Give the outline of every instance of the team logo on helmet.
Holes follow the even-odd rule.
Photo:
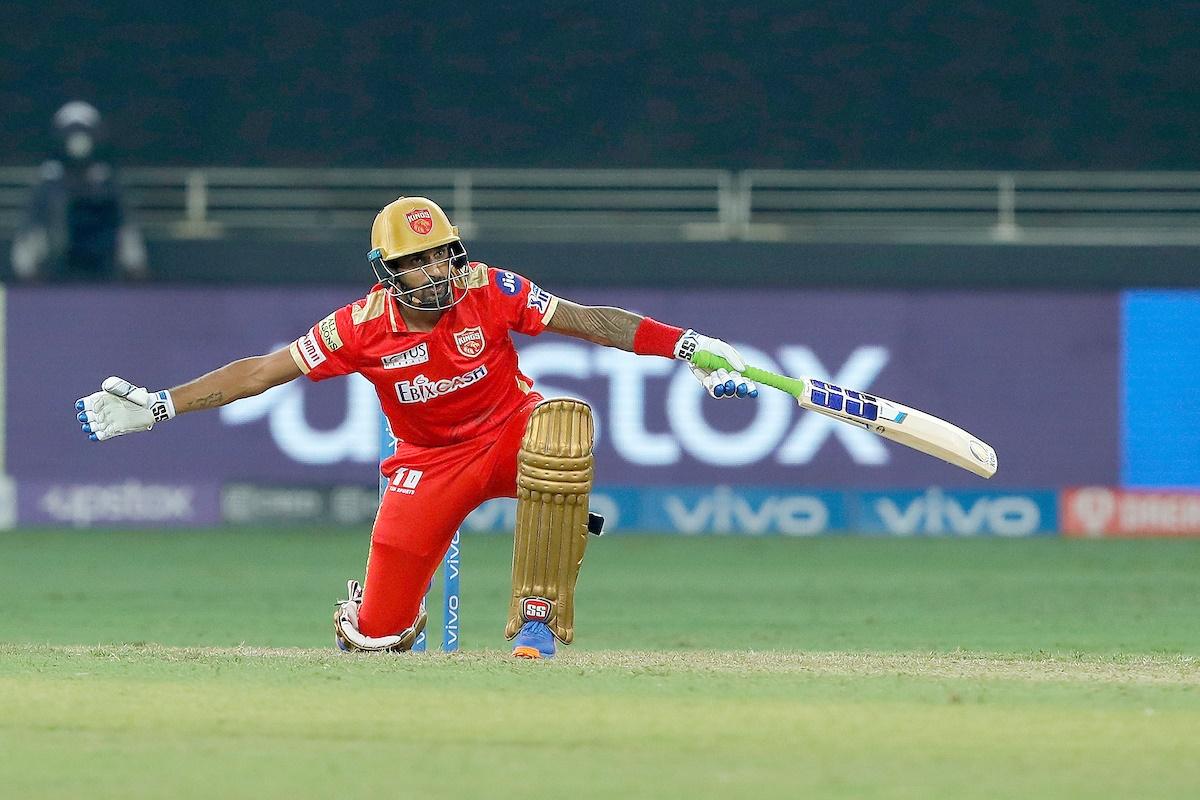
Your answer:
[[[485,343],[481,327],[476,326],[466,328],[454,334],[455,343],[458,350],[462,355],[468,358],[475,358],[483,352]]]
[[[429,234],[433,226],[433,221],[431,213],[428,208],[418,208],[406,213],[405,217],[410,228],[416,233],[420,235],[425,235]]]

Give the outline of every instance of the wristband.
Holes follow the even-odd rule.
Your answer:
[[[676,344],[685,333],[683,329],[659,322],[649,317],[644,317],[635,332],[633,344],[633,352],[640,355],[655,355],[667,358],[677,358]]]
[[[174,417],[176,413],[173,401],[169,391],[165,390],[161,390],[149,395],[150,402],[148,407],[152,415],[154,422],[160,422],[168,420]]]

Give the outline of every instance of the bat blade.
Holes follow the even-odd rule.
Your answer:
[[[804,379],[805,389],[798,398],[800,407],[830,416],[842,422],[859,426],[890,440],[935,457],[985,478],[993,477],[999,466],[994,448],[977,437],[945,420],[911,407],[867,393],[849,390],[815,379]]]

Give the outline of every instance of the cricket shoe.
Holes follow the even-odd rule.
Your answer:
[[[544,622],[527,621],[522,627],[513,640],[514,645],[512,654],[514,658],[533,659],[547,659],[555,657],[556,645],[553,634]]]

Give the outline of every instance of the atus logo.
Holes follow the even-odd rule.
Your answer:
[[[427,362],[429,358],[427,343],[421,343],[407,350],[394,354],[381,357],[382,365],[385,369],[394,369],[412,366]]]
[[[528,597],[522,599],[521,608],[522,617],[526,621],[537,621],[544,622],[548,621],[551,617],[553,607],[552,602],[544,598],[536,597]]]
[[[472,326],[455,333],[454,338],[457,349],[464,357],[471,358],[479,356],[484,349],[485,343],[481,328],[477,326]]]
[[[420,235],[428,235],[432,229],[433,225],[431,212],[426,208],[420,208],[406,213],[406,219],[409,226],[414,232]]]

